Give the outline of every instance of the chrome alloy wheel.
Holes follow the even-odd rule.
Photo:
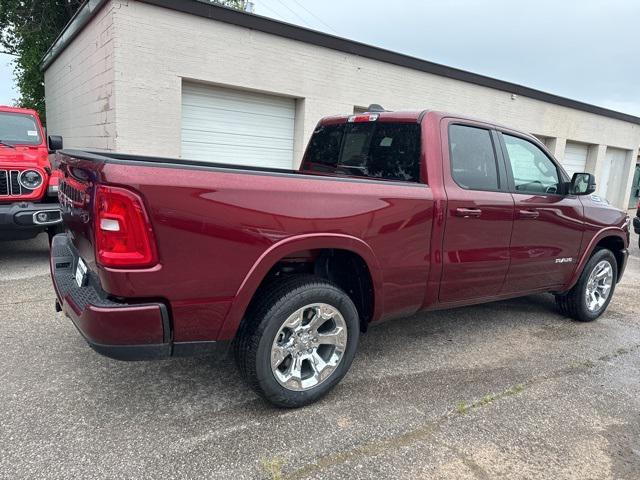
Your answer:
[[[611,264],[606,260],[601,260],[592,271],[586,283],[585,297],[587,308],[590,312],[596,312],[600,310],[606,302],[610,295],[613,283],[613,269]]]
[[[346,323],[341,313],[333,306],[323,303],[315,303],[300,308],[287,318],[278,331],[271,348],[271,366],[273,374],[280,385],[289,390],[296,391],[305,391],[315,387],[324,382],[336,369],[342,360],[346,351],[348,334]]]

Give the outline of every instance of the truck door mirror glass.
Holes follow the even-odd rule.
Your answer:
[[[571,184],[570,193],[577,195],[589,195],[595,192],[596,189],[595,176],[589,173],[574,173]]]
[[[50,152],[53,153],[59,150],[63,149],[63,139],[61,136],[55,135],[50,135],[48,138],[48,147]]]

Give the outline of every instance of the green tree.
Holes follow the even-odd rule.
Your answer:
[[[249,9],[249,5],[251,2],[247,0],[208,0],[212,3],[215,3],[232,8],[245,11]]]
[[[44,117],[44,87],[43,74],[40,70],[40,62],[45,53],[82,2],[77,0],[0,0],[0,50],[15,57],[13,63],[15,79],[20,96],[17,104],[29,108],[34,108]]]
[[[44,76],[40,68],[41,61],[48,49],[83,2],[82,0],[0,0],[0,51],[13,56],[14,76],[19,93],[18,106],[35,109],[39,112],[43,121],[45,120]],[[242,10],[247,10],[249,1],[245,0],[209,0],[215,3]]]

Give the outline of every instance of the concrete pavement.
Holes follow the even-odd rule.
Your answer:
[[[543,295],[456,310],[422,314],[376,327],[364,335],[353,368],[341,384],[320,403],[296,411],[276,410],[263,402],[241,382],[232,363],[201,359],[181,359],[143,363],[122,363],[98,356],[83,341],[69,320],[53,311],[54,295],[48,275],[46,236],[33,241],[0,244],[0,478],[231,478],[408,478],[516,478],[637,479],[640,474],[640,257],[635,236],[627,273],[604,317],[593,323],[581,324],[559,316],[551,296]]]

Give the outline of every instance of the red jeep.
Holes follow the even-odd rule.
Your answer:
[[[53,172],[48,157],[50,151],[62,148],[62,138],[52,135],[47,146],[43,127],[36,111],[28,109],[0,106],[0,240],[16,240],[32,238],[45,230],[52,235],[58,232],[62,222],[61,213],[57,199],[59,172]]]
[[[342,379],[354,358],[360,334],[376,323],[422,311],[449,308],[547,292],[555,294],[560,313],[580,321],[593,321],[605,311],[627,264],[630,218],[594,195],[594,176],[582,172],[570,177],[537,138],[496,124],[434,111],[380,112],[324,118],[314,131],[299,171],[225,165],[209,162],[78,151],[62,151],[60,199],[68,232],[52,239],[51,268],[58,303],[95,351],[118,359],[146,359],[207,353],[232,342],[240,372],[259,393],[276,405],[292,407],[314,402]]]

